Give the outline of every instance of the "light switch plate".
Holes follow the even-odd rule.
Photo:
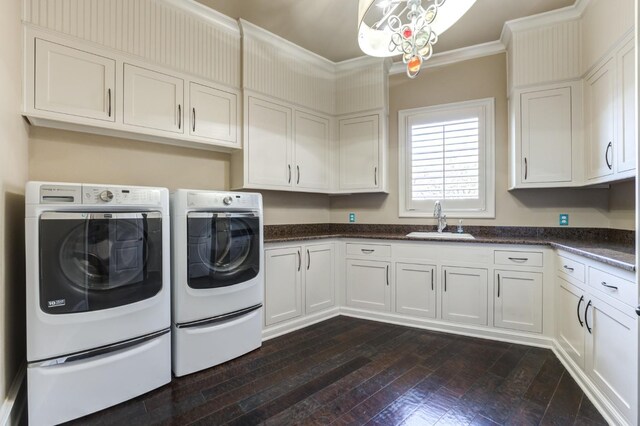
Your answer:
[[[355,223],[356,221],[356,217],[355,213],[349,213],[349,222],[351,223]]]
[[[569,214],[560,214],[559,217],[559,225],[562,226],[568,226],[569,224]]]

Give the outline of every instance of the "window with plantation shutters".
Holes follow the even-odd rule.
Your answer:
[[[443,207],[444,213],[451,217],[494,217],[494,203],[493,137],[493,99],[399,111],[400,177],[400,216],[432,216],[435,201],[439,200]]]

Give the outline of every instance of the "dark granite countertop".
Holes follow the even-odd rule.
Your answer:
[[[520,227],[497,227],[475,226],[465,227],[465,232],[473,235],[476,239],[422,239],[408,238],[406,234],[416,231],[434,231],[433,227],[421,225],[316,224],[308,225],[265,225],[265,243],[300,241],[335,238],[424,241],[433,242],[456,242],[490,244],[546,245],[614,266],[629,271],[635,271],[635,231],[618,230],[597,228],[542,228]]]

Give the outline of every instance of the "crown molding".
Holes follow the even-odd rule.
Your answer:
[[[435,54],[423,64],[423,69],[433,68],[451,64],[472,59],[499,54],[505,52],[505,47],[500,40],[494,41],[448,51]],[[406,72],[406,65],[399,61],[393,63],[389,71],[390,75],[403,73]]]
[[[501,33],[500,40],[507,47],[511,40],[512,34],[515,32],[525,31],[543,27],[563,22],[580,19],[591,0],[576,0],[575,4],[563,8],[525,17],[505,22]]]
[[[356,58],[350,59],[335,63],[335,68],[336,72],[346,72],[354,70],[361,69],[374,66],[383,66],[387,71],[393,62],[391,58],[384,58],[368,56],[362,56]]]
[[[219,28],[223,28],[234,34],[240,35],[240,29],[237,21],[221,13],[194,0],[160,0],[164,3],[195,16]]]

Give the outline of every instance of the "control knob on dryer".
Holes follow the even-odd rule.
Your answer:
[[[102,201],[105,202],[109,202],[113,200],[114,196],[113,192],[109,190],[104,190],[106,191],[102,191],[99,196]]]
[[[230,196],[226,196],[225,198],[224,196],[223,203],[226,205],[231,205],[233,198]]]

